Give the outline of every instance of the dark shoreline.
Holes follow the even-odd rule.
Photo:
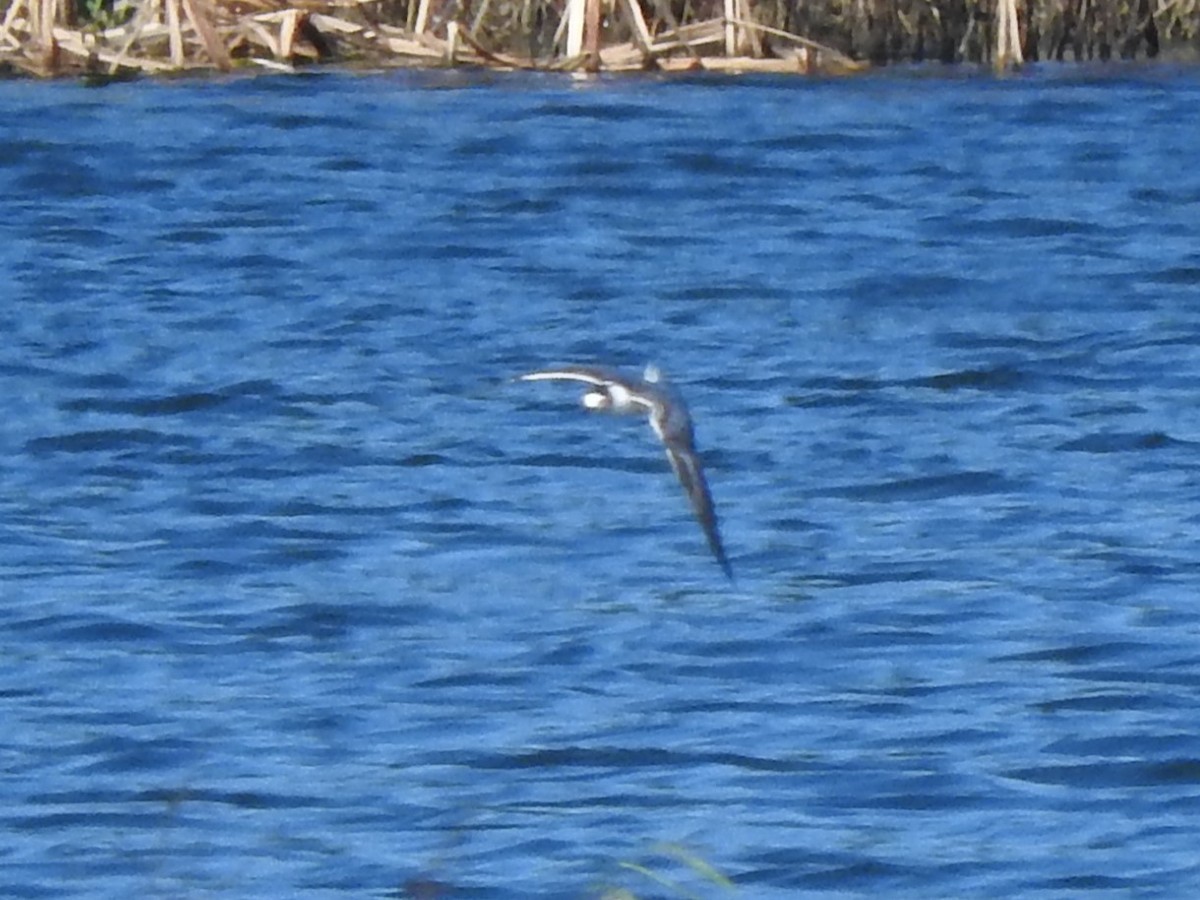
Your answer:
[[[709,0],[523,0],[494,4],[489,0],[383,0],[345,4],[290,0],[165,0],[157,7],[104,0],[9,0],[0,15],[0,75],[42,77],[83,77],[99,83],[144,75],[233,70],[302,71],[317,67],[384,69],[458,67],[555,72],[699,72],[794,74],[847,74],[896,63],[964,64],[1007,71],[1038,61],[1097,62],[1140,60],[1186,63],[1200,60],[1200,11],[1189,18],[1168,6],[1151,14],[1149,0],[1123,6],[1113,0],[1063,0],[1017,6],[1017,0],[986,0],[974,8],[962,0],[928,3],[885,0],[818,6],[785,0]]]

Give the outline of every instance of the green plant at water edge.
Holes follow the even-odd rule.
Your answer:
[[[130,0],[77,0],[77,11],[88,27],[98,30],[104,30],[120,26],[128,22],[136,11],[135,3]]]

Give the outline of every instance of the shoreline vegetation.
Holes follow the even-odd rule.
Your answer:
[[[0,0],[0,74],[84,78],[100,82],[144,75],[247,69],[290,71],[325,64],[374,68],[455,66],[559,72],[691,71],[846,74],[889,63],[934,61],[983,65],[1002,72],[1035,61],[1153,59],[1169,48],[1193,57],[1200,46],[1200,0]]]

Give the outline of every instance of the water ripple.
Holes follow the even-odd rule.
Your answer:
[[[1198,636],[1194,445],[1200,178],[1192,166],[1195,73],[1072,75],[1035,66],[1011,81],[901,73],[838,81],[641,77],[616,81],[438,71],[112,85],[101,94],[64,83],[0,85],[8,133],[0,151],[6,292],[0,527],[0,707],[6,835],[0,895],[404,896],[505,898],[746,894],[750,896],[1191,896],[1196,890]],[[546,362],[663,366],[688,399],[737,580],[724,580],[645,421],[588,416],[573,394],[536,399],[509,378]]]

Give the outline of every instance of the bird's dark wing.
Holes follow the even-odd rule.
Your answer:
[[[701,464],[692,447],[684,443],[667,440],[665,444],[666,453],[673,469],[687,495],[695,516],[703,530],[709,547],[728,578],[732,580],[732,570],[727,558],[720,535],[716,512]]]

